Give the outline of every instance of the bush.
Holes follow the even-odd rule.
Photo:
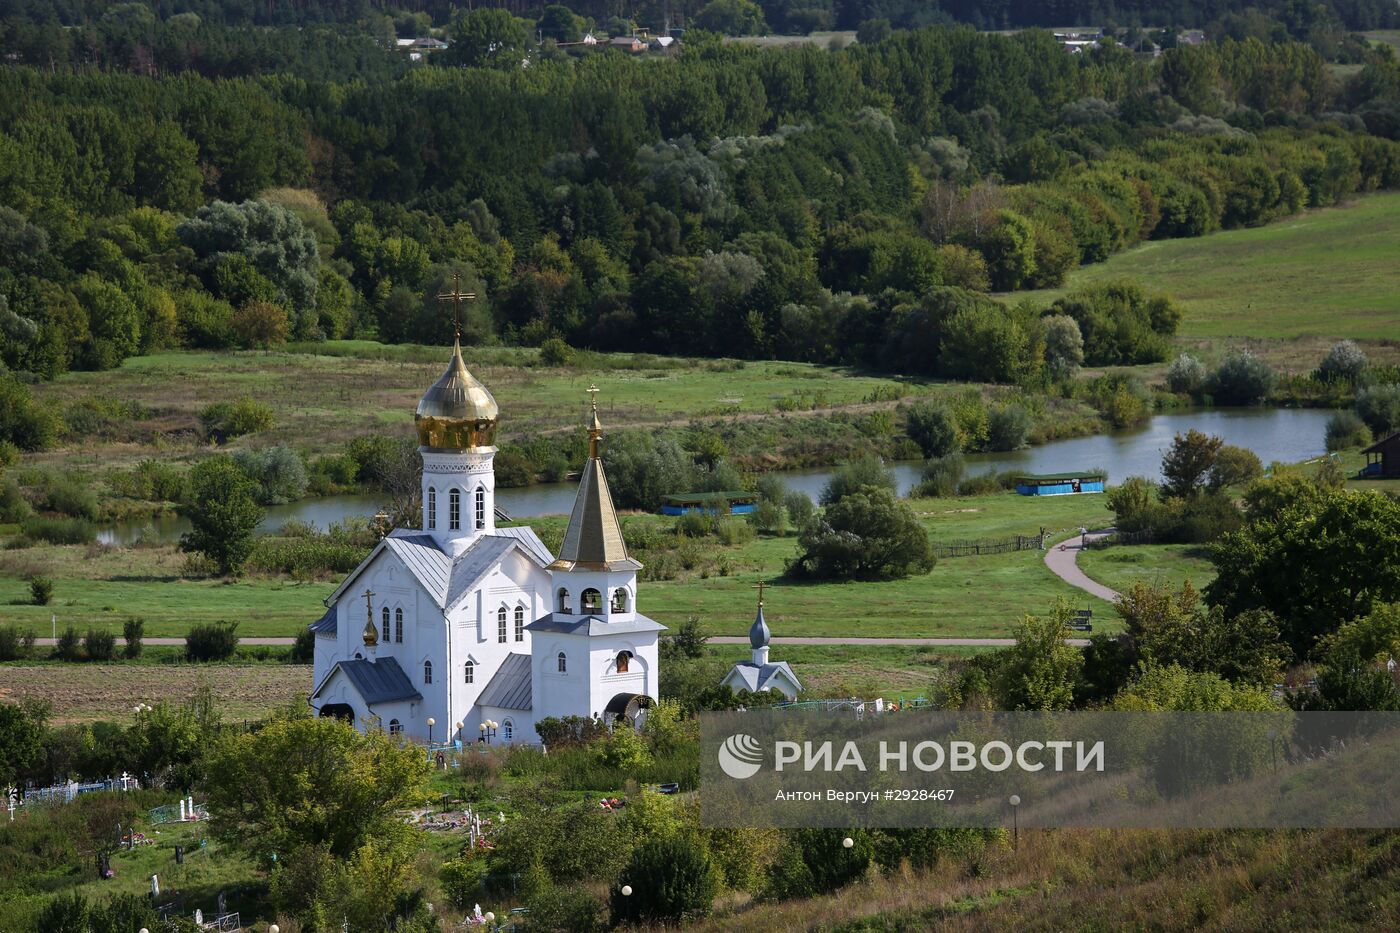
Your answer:
[[[786,493],[783,499],[783,505],[792,524],[795,528],[802,528],[809,522],[816,509],[815,504],[807,494],[796,490],[791,490]]]
[[[1363,351],[1352,340],[1343,340],[1333,345],[1320,363],[1318,371],[1319,377],[1325,381],[1338,381],[1355,382],[1367,365],[1367,358]]]
[[[804,528],[799,538],[799,555],[788,569],[793,575],[836,580],[870,580],[893,579],[930,572],[935,562],[928,536],[919,520],[907,503],[897,501],[888,489],[864,487],[831,504]]]
[[[874,852],[871,834],[863,830],[817,829],[798,829],[791,832],[788,843],[770,869],[766,895],[775,899],[803,898],[834,891],[864,876],[872,861]],[[853,839],[853,846],[848,849],[843,844],[844,836]]]
[[[289,656],[289,663],[296,664],[314,664],[314,654],[316,635],[309,627],[301,630],[297,635]]]
[[[707,853],[695,839],[684,836],[645,843],[635,850],[619,881],[614,883],[610,896],[613,924],[629,923],[678,924],[684,920],[705,916],[710,912],[717,889],[715,871]],[[623,895],[621,889],[624,882],[632,888],[630,895]]]
[[[26,538],[58,545],[80,544],[89,543],[96,539],[96,528],[92,522],[77,518],[59,518],[40,516],[34,516],[21,523],[21,530]]]
[[[540,360],[544,365],[557,367],[569,365],[574,360],[575,352],[563,339],[556,337],[552,337],[545,340],[540,346]]]
[[[269,429],[274,423],[274,414],[271,408],[248,397],[244,397],[232,402],[219,402],[209,405],[200,412],[199,419],[206,435],[218,444],[222,444],[236,437]]]
[[[81,640],[76,628],[69,626],[58,636],[54,650],[54,657],[59,660],[73,662],[82,659]]]
[[[125,646],[123,654],[128,659],[135,659],[140,657],[143,651],[144,620],[138,618],[128,618],[123,625],[123,635]]]
[[[938,498],[951,497],[957,494],[959,484],[963,477],[964,469],[964,461],[961,454],[956,452],[946,456],[930,459],[924,465],[921,480],[914,492],[918,497]]]
[[[198,662],[226,661],[233,656],[238,646],[238,638],[236,634],[237,623],[218,622],[196,624],[191,628],[186,637],[185,656],[187,661]]]
[[[1330,452],[1369,445],[1372,440],[1371,431],[1361,417],[1352,411],[1341,411],[1333,415],[1329,420],[1326,427],[1326,449]]]
[[[1092,287],[1057,300],[1051,308],[1055,313],[1068,315],[1078,323],[1083,337],[1085,358],[1088,363],[1096,365],[1147,363],[1164,359],[1169,345],[1168,340],[1176,331],[1183,312],[1164,296],[1149,297],[1139,286],[1126,283],[1111,283]]]
[[[926,458],[940,458],[956,452],[960,449],[957,425],[952,415],[945,406],[929,403],[911,406],[906,416],[906,433],[920,448]]]
[[[1223,445],[1218,452],[1208,474],[1207,485],[1214,490],[1218,490],[1233,486],[1242,486],[1264,475],[1260,458],[1250,450],[1231,445]]]
[[[238,345],[246,349],[265,349],[286,343],[289,331],[289,317],[285,310],[272,302],[255,300],[246,303],[232,315],[231,327]]]
[[[115,634],[105,629],[95,629],[89,629],[83,640],[83,648],[88,659],[94,661],[111,661],[115,654]]]
[[[1180,354],[1168,367],[1166,378],[1167,387],[1172,393],[1195,395],[1199,393],[1206,384],[1207,374],[1204,364],[1196,357],[1186,354]]]
[[[259,505],[278,505],[299,500],[305,495],[308,481],[305,465],[300,456],[284,444],[257,450],[239,450],[233,456],[234,463],[255,486],[254,497]]]
[[[0,626],[0,661],[12,661],[30,657],[35,639],[34,631],[30,630],[20,631],[16,625]]]
[[[17,484],[11,480],[6,479],[0,482],[0,523],[21,523],[32,515],[32,510]]]
[[[761,500],[748,518],[754,528],[761,532],[778,536],[784,535],[787,530],[786,515],[782,505],[769,500]]]
[[[868,456],[849,462],[838,469],[824,487],[819,500],[824,505],[831,505],[850,495],[877,490],[887,490],[893,497],[897,484],[893,472],[884,466],[878,457]]]
[[[34,400],[28,387],[8,373],[0,373],[0,442],[8,442],[22,450],[31,451],[43,450],[54,446],[63,430],[63,423],[50,406],[42,405]]]
[[[1259,402],[1272,390],[1276,378],[1272,368],[1245,349],[1230,354],[1221,365],[1211,379],[1211,393],[1216,403],[1224,405],[1250,405]]]
[[[1003,491],[1004,487],[1000,478],[996,473],[988,472],[965,478],[957,486],[957,496],[973,496],[993,494]]]
[[[1136,532],[1153,528],[1156,514],[1160,509],[1158,502],[1158,485],[1143,477],[1133,476],[1109,490],[1107,500],[1109,509],[1115,513],[1115,527],[1122,532]]]
[[[47,479],[43,506],[46,510],[77,518],[95,521],[100,513],[96,495],[78,479],[70,476],[51,477]]]
[[[1371,386],[1358,391],[1355,402],[1355,411],[1379,439],[1400,429],[1400,382]]]
[[[1025,407],[1017,403],[1012,403],[994,409],[990,412],[988,430],[988,448],[993,451],[1012,451],[1024,446],[1031,427],[1031,415]]]
[[[51,578],[40,575],[30,577],[30,584],[31,602],[35,605],[49,605],[52,600],[54,589],[54,583]]]

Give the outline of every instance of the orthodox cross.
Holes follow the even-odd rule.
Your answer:
[[[752,588],[758,589],[758,605],[761,609],[763,605],[763,591],[767,585],[765,581],[761,581]]]
[[[597,411],[596,397],[600,391],[596,385],[597,384],[590,384],[586,391],[591,396],[591,405],[593,412]]]
[[[461,303],[465,300],[469,301],[478,298],[474,292],[462,292],[461,287],[461,277],[459,273],[453,273],[453,289],[449,292],[441,293],[437,296],[440,301],[452,301],[454,305],[453,316],[454,331],[457,338],[460,339],[461,333]]]
[[[367,606],[367,617],[370,624],[373,624],[373,618],[372,599],[376,594],[367,588],[363,594],[363,598],[365,598]]]

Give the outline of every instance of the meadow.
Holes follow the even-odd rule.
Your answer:
[[[671,627],[697,615],[710,635],[745,635],[753,616],[757,582],[770,583],[766,612],[775,632],[781,635],[947,637],[1008,636],[1023,614],[1046,612],[1061,596],[1102,616],[1110,607],[1056,578],[1044,565],[1040,551],[941,559],[930,574],[895,581],[838,583],[793,581],[784,576],[787,562],[796,555],[797,539],[793,536],[759,536],[731,547],[705,542],[718,550],[723,573],[704,567],[680,571],[674,579],[642,583],[639,609]],[[336,581],[297,582],[285,578],[248,576],[235,580],[181,578],[184,556],[172,546],[127,548],[38,545],[18,551],[0,552],[0,618],[45,635],[67,626],[108,628],[119,634],[126,617],[143,618],[146,636],[183,635],[194,621],[236,620],[240,636],[293,635],[320,616]],[[910,500],[934,542],[992,539],[1077,528],[1105,526],[1112,520],[1101,495],[1033,499],[1006,492],[966,498]],[[43,571],[56,581],[52,604],[31,605],[27,575]],[[560,518],[535,521],[547,540],[557,536]],[[673,519],[637,515],[627,521],[668,528]]]
[[[1044,305],[1077,288],[1112,281],[1130,281],[1173,297],[1185,310],[1179,333],[1180,338],[1302,338],[1392,340],[1400,338],[1400,268],[1394,247],[1400,236],[1400,193],[1388,192],[1357,197],[1344,206],[1315,210],[1262,227],[1224,231],[1197,238],[1150,241],[1115,255],[1105,262],[1075,269],[1061,289],[1002,296],[1009,301],[1033,300]]]

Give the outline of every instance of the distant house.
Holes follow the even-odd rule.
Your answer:
[[[676,45],[676,40],[670,36],[659,36],[650,38],[650,45],[654,50],[665,51],[672,49]]]
[[[663,497],[661,511],[663,515],[676,516],[692,513],[721,514],[748,514],[754,512],[756,507],[756,495],[741,491],[721,491],[708,493],[685,493]]]
[[[1400,479],[1400,431],[1380,440],[1362,451],[1368,460],[1362,471],[1362,477],[1370,479]]]
[[[609,47],[633,53],[643,53],[646,49],[646,43],[641,39],[635,36],[612,37],[608,42]]]
[[[1206,34],[1201,30],[1187,30],[1177,35],[1177,46],[1192,46],[1204,44],[1207,40]]]
[[[412,44],[414,48],[429,51],[436,51],[445,49],[449,47],[447,42],[431,37],[422,37],[413,40]]]
[[[584,35],[579,44],[590,45],[598,45],[599,39],[591,32],[589,32]]]
[[[1106,473],[1096,470],[1048,474],[1025,474],[1017,477],[1017,493],[1029,496],[1042,496],[1104,492],[1106,482]]]
[[[773,691],[779,693],[789,700],[794,699],[804,688],[787,662],[772,662],[769,658],[770,633],[763,615],[763,605],[760,597],[757,615],[750,629],[751,660],[735,664],[721,681],[721,686],[728,686],[736,692],[747,691],[754,693]]]

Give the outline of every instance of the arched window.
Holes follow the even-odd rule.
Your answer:
[[[482,529],[486,527],[486,496],[484,487],[478,486],[475,492],[475,528]]]
[[[395,619],[395,634],[394,641],[397,643],[403,643],[403,612],[402,608],[396,608],[394,613]]]
[[[600,613],[602,600],[601,593],[596,589],[590,588],[583,591],[581,599],[581,612],[586,614],[591,613]]]
[[[432,684],[432,665],[431,661],[425,661],[423,667],[423,681],[425,685]]]
[[[616,657],[615,666],[615,672],[619,674],[628,673],[632,656],[631,652],[623,650],[619,652]]]
[[[557,669],[558,673],[567,673],[567,660],[564,652],[559,652],[557,656]]]
[[[558,592],[558,612],[569,615],[570,611],[568,602],[569,596],[567,588],[561,588]]]
[[[508,609],[503,605],[498,611],[498,643],[507,643],[507,637]]]
[[[449,492],[449,530],[460,530],[461,524],[461,490],[454,488]]]
[[[382,609],[382,635],[380,640],[386,644],[391,640],[390,618],[390,611],[387,606]]]
[[[623,588],[619,588],[613,591],[611,606],[612,613],[621,613],[627,611],[628,597],[627,591]]]
[[[525,612],[523,606],[516,606],[514,613],[514,630],[516,642],[522,642],[524,634]]]
[[[389,733],[392,735],[397,735],[402,734],[403,730],[402,723],[397,719],[391,719],[389,723]]]
[[[513,743],[513,723],[508,719],[502,721],[502,727],[501,732],[502,738],[505,743]]]
[[[474,671],[475,665],[473,661],[469,660],[465,662],[464,669],[464,683],[469,684],[474,684]]]
[[[436,527],[436,511],[437,507],[436,498],[436,491],[435,487],[430,486],[427,491],[426,504],[426,528],[433,531]]]

